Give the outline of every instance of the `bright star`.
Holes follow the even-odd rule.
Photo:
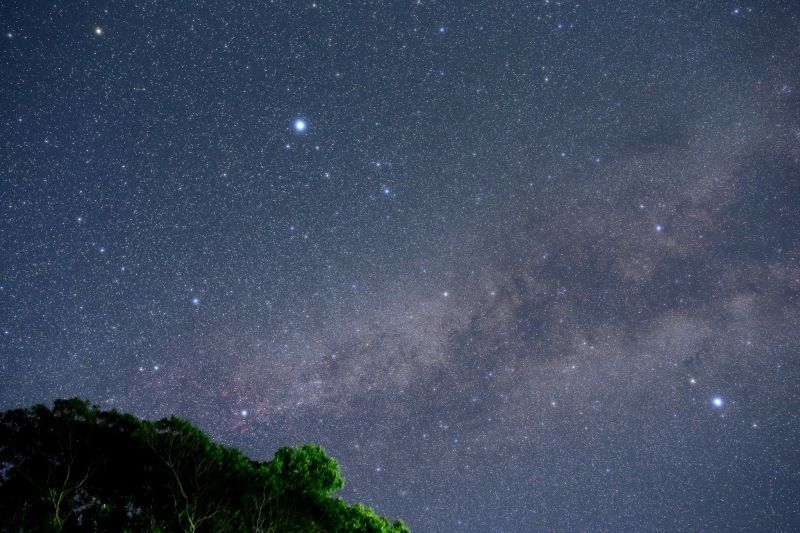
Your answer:
[[[194,297],[192,300],[192,304],[195,305],[199,305],[200,303],[200,299],[198,297]]]
[[[712,398],[712,405],[716,408],[722,408],[725,404],[725,402],[723,398],[719,396],[716,396]]]
[[[104,35],[104,31],[101,27],[97,26],[99,27],[95,27],[94,30],[95,35],[100,36]]]
[[[659,225],[656,225],[655,227],[655,231],[658,232],[662,232],[663,230],[663,226]]]
[[[304,119],[300,118],[296,118],[293,124],[294,129],[297,133],[301,133],[306,131],[307,127],[307,123]]]
[[[244,417],[248,416],[248,411],[246,410],[241,410],[240,413],[241,416]]]

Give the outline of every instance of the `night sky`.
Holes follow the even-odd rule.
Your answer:
[[[48,1],[0,2],[0,409],[75,396],[150,418],[178,414],[258,460],[270,459],[278,446],[317,442],[339,461],[347,484],[341,495],[408,523],[414,531],[787,531],[800,529],[800,8],[796,0],[737,2],[719,0],[521,1]]]

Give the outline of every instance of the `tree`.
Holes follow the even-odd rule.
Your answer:
[[[140,531],[257,531],[261,532],[313,531],[405,532],[409,530],[399,521],[392,523],[362,505],[351,506],[332,495],[344,485],[337,462],[315,445],[279,449],[271,461],[261,462],[250,459],[237,450],[216,444],[207,435],[187,421],[174,417],[151,422],[115,411],[104,411],[79,399],[57,400],[51,410],[40,404],[27,409],[14,409],[0,414],[0,522],[6,530],[68,531],[91,530]]]

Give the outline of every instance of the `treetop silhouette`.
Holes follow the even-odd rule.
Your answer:
[[[214,443],[206,434],[186,420],[174,417],[149,422],[114,410],[104,411],[80,399],[56,400],[52,409],[42,405],[0,413],[0,523],[3,531],[104,531],[337,532],[409,532],[401,521],[391,522],[363,505],[350,505],[332,494],[345,486],[337,462],[317,445],[280,448],[271,461],[261,462],[248,458],[238,450]]]

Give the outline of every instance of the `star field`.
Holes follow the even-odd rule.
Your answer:
[[[257,459],[270,458],[278,446],[317,442],[339,461],[347,484],[341,495],[403,520],[415,531],[788,531],[800,525],[800,62],[800,7],[794,1],[446,2],[162,2],[89,0],[64,3],[8,2],[0,6],[0,409],[76,396],[150,418],[178,414]]]

